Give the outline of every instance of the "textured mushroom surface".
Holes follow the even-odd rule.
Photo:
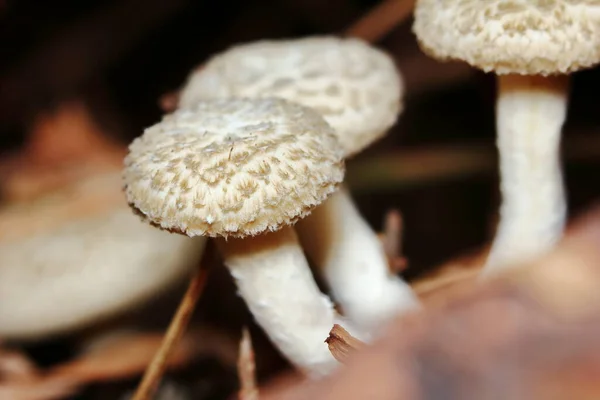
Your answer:
[[[437,58],[462,60],[485,71],[494,71],[499,74],[516,73],[524,75],[566,73],[594,65],[600,61],[600,1],[595,0],[418,0],[415,10],[415,21],[413,29],[424,51]]]
[[[395,122],[402,108],[401,99],[403,88],[402,78],[393,61],[387,54],[358,39],[345,39],[334,37],[310,37],[302,39],[255,42],[236,46],[210,59],[203,68],[192,73],[181,93],[180,106],[187,106],[200,99],[215,97],[229,97],[233,96],[260,97],[274,96],[290,100],[318,110],[338,134],[347,156],[357,153],[384,135]]]
[[[336,190],[344,175],[343,151],[336,139],[333,130],[316,111],[281,99],[217,99],[202,101],[167,116],[159,123],[147,129],[142,136],[133,141],[125,161],[125,190],[129,203],[152,223],[162,228],[190,235],[244,237],[278,229],[304,216]]]
[[[160,231],[146,224],[131,212],[124,198],[120,172],[96,176],[31,201],[6,206],[0,209],[0,314],[0,336],[4,338],[35,338],[79,328],[114,314],[126,311],[160,292],[185,277],[198,262],[202,254],[204,238],[192,239]]]

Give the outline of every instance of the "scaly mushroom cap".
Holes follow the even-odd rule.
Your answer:
[[[343,152],[335,137],[333,130],[316,111],[279,99],[216,99],[198,102],[191,107],[180,109],[148,129],[130,145],[130,152],[125,160],[125,191],[130,204],[152,223],[161,228],[189,235],[244,237],[278,229],[303,217],[335,191],[344,176]]]
[[[600,61],[600,1],[596,0],[419,0],[416,5],[413,29],[424,51],[436,58],[462,60],[487,72],[492,71],[498,74],[545,75],[565,73],[592,66]]]
[[[123,196],[121,175],[119,170],[110,173],[100,174],[27,202],[5,205],[0,210],[0,337],[15,339],[36,338],[80,328],[112,315],[124,312],[159,293],[185,277],[199,261],[204,244],[204,240],[192,239],[160,231],[142,222],[131,212]]]
[[[347,156],[355,154],[382,137],[396,121],[402,107],[403,82],[401,76],[392,59],[385,53],[358,39],[343,39],[335,37],[311,37],[305,39],[270,41],[262,41],[236,46],[211,58],[203,68],[192,73],[181,93],[180,106],[187,106],[200,99],[215,97],[280,97],[316,109],[335,130]]]

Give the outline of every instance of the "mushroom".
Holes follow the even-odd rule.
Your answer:
[[[486,72],[494,71],[497,76],[496,122],[497,126],[497,146],[499,150],[502,202],[500,210],[500,221],[491,251],[482,274],[486,277],[509,267],[542,255],[552,248],[562,235],[567,211],[559,153],[561,130],[566,117],[568,98],[568,73],[591,66],[600,60],[600,3],[596,1],[576,1],[558,0],[540,1],[506,0],[473,1],[461,0],[419,0],[416,5],[413,29],[423,50],[435,58],[462,60]]]
[[[185,277],[199,261],[206,239],[192,239],[174,236],[149,227],[133,215],[123,200],[120,170],[90,176],[60,189],[24,202],[9,203],[0,208],[0,309],[0,337],[8,339],[33,340],[83,327],[128,310],[172,286]]]
[[[217,247],[250,311],[271,340],[290,361],[304,371],[318,375],[329,372],[336,364],[324,341],[338,317],[329,298],[321,293],[315,282],[292,225],[307,214],[336,190],[344,175],[343,152],[330,126],[314,110],[280,99],[253,99],[232,98],[200,101],[169,114],[131,143],[125,162],[125,192],[131,207],[150,223],[165,230],[190,236],[216,237]]]
[[[200,70],[193,71],[181,93],[180,106],[185,107],[200,99],[236,96],[258,97],[277,96],[316,109],[335,130],[339,141],[344,148],[344,157],[350,157],[382,137],[395,122],[402,108],[401,99],[403,84],[401,75],[388,55],[360,40],[326,36],[291,40],[262,41],[236,46],[209,59]],[[376,234],[361,215],[347,190],[343,189],[334,194],[308,217],[298,223],[297,230],[304,248],[311,259],[322,271],[335,299],[339,302],[348,318],[366,333],[402,311],[416,307],[418,301],[409,286],[399,277],[390,272],[384,250]]]

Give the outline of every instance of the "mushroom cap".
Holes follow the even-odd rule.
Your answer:
[[[280,97],[316,109],[336,131],[347,157],[359,152],[383,136],[396,121],[402,108],[403,83],[402,78],[391,57],[382,51],[358,39],[345,39],[331,36],[321,37],[316,36],[302,39],[261,41],[235,46],[207,61],[203,68],[192,72],[180,94],[180,106],[187,106],[200,99],[215,97]]]
[[[127,311],[166,290],[185,278],[200,260],[205,242],[204,238],[193,239],[161,231],[147,225],[131,212],[123,196],[121,172],[117,170],[110,173],[100,174],[30,201],[6,205],[0,209],[0,311],[0,337],[11,339],[36,339],[81,328],[104,319]]]
[[[487,72],[492,71],[498,74],[545,75],[567,73],[594,65],[600,61],[600,2],[595,0],[419,0],[416,5],[413,29],[423,50],[432,56],[441,59],[455,59],[464,61]]]
[[[131,143],[125,162],[124,178],[126,186],[125,191],[130,205],[151,223],[161,228],[189,235],[244,237],[277,230],[303,217],[335,191],[343,179],[344,173],[343,151],[334,134],[333,130],[316,111],[281,99],[272,98],[254,99],[231,98],[201,101],[168,115],[159,123],[145,130],[144,134]]]

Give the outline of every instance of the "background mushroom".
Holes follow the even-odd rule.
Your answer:
[[[347,157],[354,155],[382,137],[395,122],[402,108],[401,99],[403,88],[401,75],[388,55],[359,39],[345,39],[329,36],[302,39],[255,42],[236,46],[214,56],[191,74],[181,92],[180,106],[187,107],[200,99],[236,96],[258,97],[275,96],[299,103],[317,110],[334,129]],[[346,315],[367,333],[401,311],[415,307],[417,301],[409,286],[389,270],[384,250],[376,234],[360,214],[347,190],[340,190],[296,226],[304,249],[322,271],[335,299],[342,305]]]
[[[205,242],[204,238],[189,239],[168,234],[149,227],[132,214],[123,200],[121,189],[121,177],[119,171],[90,176],[61,189],[24,202],[8,203],[0,209],[0,315],[0,337],[10,339],[36,339],[82,327],[130,309],[179,282],[199,262]]]
[[[290,361],[304,370],[317,374],[326,373],[336,364],[323,341],[337,318],[332,303],[318,289],[293,229],[289,226],[304,216],[336,190],[344,175],[343,152],[330,127],[316,111],[279,99],[217,99],[198,102],[164,117],[161,122],[149,128],[130,145],[124,173],[127,197],[132,207],[153,224],[163,229],[188,235],[217,237],[220,252],[251,312],[273,342]]]
[[[562,235],[567,210],[559,157],[561,130],[566,117],[568,98],[568,77],[564,75],[579,69],[589,67],[600,61],[600,6],[597,2],[501,0],[478,2],[462,0],[418,0],[415,11],[414,31],[424,51],[437,58],[462,60],[487,72],[494,71],[497,75],[497,100],[496,104],[497,144],[499,150],[502,200],[500,221],[484,274],[488,274],[541,255],[550,249]]]

